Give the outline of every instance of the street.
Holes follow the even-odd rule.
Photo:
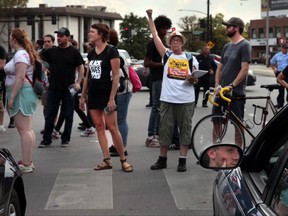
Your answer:
[[[50,148],[41,149],[37,147],[42,139],[40,131],[45,127],[40,100],[34,119],[33,125],[36,136],[36,143],[33,160],[36,170],[31,174],[24,174],[24,179],[27,202],[26,216],[48,216],[57,215],[61,216],[78,215],[94,216],[99,215],[141,215],[146,216],[183,215],[213,215],[212,206],[212,192],[213,180],[218,172],[206,170],[196,164],[196,159],[192,151],[189,151],[187,162],[187,172],[181,173],[176,171],[178,161],[179,151],[173,150],[169,151],[167,169],[154,171],[150,170],[150,166],[157,160],[159,153],[159,148],[145,148],[145,141],[147,134],[147,127],[151,108],[144,108],[148,101],[149,93],[146,89],[133,95],[130,105],[128,117],[129,130],[128,145],[128,162],[132,164],[134,169],[133,173],[124,173],[121,169],[119,158],[112,158],[113,170],[94,171],[93,167],[103,159],[96,135],[89,137],[80,137],[81,132],[77,129],[80,118],[75,113],[71,142],[68,148],[60,148],[61,140],[54,140]],[[9,149],[17,162],[21,157],[21,149],[17,129],[7,129],[7,133],[1,134],[1,146]],[[256,86],[247,86],[247,95],[266,95],[266,91],[259,88],[260,84],[271,84],[276,82],[274,76],[257,75]],[[208,108],[196,107],[193,122],[194,126],[199,119],[211,113],[211,103]],[[252,112],[251,102],[247,102],[245,115],[249,118]],[[9,124],[9,119],[6,112],[5,117],[5,127]],[[277,92],[273,91],[272,95],[274,103]],[[260,67],[259,71],[265,71]]]

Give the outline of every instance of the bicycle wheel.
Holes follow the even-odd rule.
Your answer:
[[[216,115],[212,114],[205,117],[199,120],[199,121],[195,126],[192,133],[192,141],[191,139],[192,148],[196,157],[198,157],[201,152],[208,147],[214,144],[235,144],[243,148],[245,147],[245,139],[243,131],[233,119],[229,119],[224,115]]]

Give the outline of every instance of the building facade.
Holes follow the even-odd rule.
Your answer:
[[[288,19],[285,15],[285,17],[269,17],[268,21],[267,19],[251,20],[250,23],[250,41],[252,48],[252,61],[257,61],[265,64],[266,54],[266,45],[268,40],[268,52],[270,56],[279,51],[281,45],[287,43],[288,33]],[[268,38],[266,35],[267,30],[266,28],[267,24],[265,23],[269,23],[269,29]]]
[[[105,23],[111,28],[115,28],[115,21],[124,19],[119,13],[106,12],[106,7],[102,6],[69,5],[64,7],[50,7],[46,4],[40,4],[38,8],[11,8],[3,10],[0,15],[0,36],[1,44],[8,52],[12,51],[9,45],[9,37],[11,30],[17,27],[23,28],[28,34],[31,40],[35,41],[43,38],[44,35],[49,34],[53,35],[55,31],[62,27],[67,27],[70,31],[72,38],[78,42],[80,51],[83,52],[84,48],[84,44],[88,41],[88,34],[90,27],[93,23]]]

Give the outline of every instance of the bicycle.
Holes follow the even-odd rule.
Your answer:
[[[277,113],[277,109],[270,97],[271,93],[274,89],[279,89],[280,85],[278,84],[270,84],[268,85],[261,85],[260,88],[264,88],[268,91],[267,96],[253,96],[235,97],[225,94],[231,90],[228,88],[222,88],[219,95],[221,99],[227,102],[227,109],[221,114],[211,114],[204,117],[198,121],[194,128],[192,132],[192,144],[195,155],[199,155],[200,151],[207,147],[211,146],[213,144],[219,144],[224,143],[231,144],[235,144],[239,146],[244,149],[246,145],[244,132],[247,132],[253,140],[255,137],[251,130],[255,125],[262,125],[262,128],[266,126],[269,107],[274,115]],[[266,99],[265,106],[260,106],[255,104],[251,105],[254,107],[253,117],[252,117],[254,125],[251,125],[251,122],[243,121],[239,119],[231,109],[230,105],[232,100],[251,100],[253,99]],[[212,98],[217,96],[214,94],[214,90],[211,89],[206,92],[209,102],[215,106],[219,106]],[[256,117],[259,112],[259,109],[262,110],[260,117],[260,120],[257,121]]]

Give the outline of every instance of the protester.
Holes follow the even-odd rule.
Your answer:
[[[231,42],[227,43],[223,48],[221,56],[221,61],[217,69],[215,77],[215,91],[217,95],[219,92],[219,86],[229,88],[232,92],[232,96],[243,97],[246,95],[246,77],[248,73],[250,61],[251,61],[251,47],[249,43],[242,35],[244,28],[244,23],[241,19],[236,17],[232,17],[227,21],[221,23],[226,26],[226,35],[230,38]],[[230,106],[232,110],[237,116],[241,120],[243,120],[244,116],[245,100],[236,100],[231,102]],[[222,114],[226,107],[226,102],[216,97],[215,102],[221,105],[219,107],[213,106],[212,111],[213,114]],[[241,135],[238,129],[235,128],[235,143],[242,147],[243,141],[241,139]],[[214,126],[217,127],[215,131],[221,131],[220,129],[221,125],[217,122],[214,122]]]
[[[159,132],[160,110],[160,100],[161,90],[163,75],[163,65],[161,56],[158,52],[153,39],[151,39],[147,44],[146,52],[144,60],[144,66],[149,68],[150,82],[151,84],[149,89],[152,94],[150,94],[150,98],[152,95],[152,108],[150,114],[149,122],[148,127],[148,137],[146,138],[145,145],[148,147],[159,147]],[[156,17],[154,21],[155,26],[159,37],[166,48],[167,46],[165,41],[165,37],[172,24],[171,20],[165,16],[161,15]]]
[[[128,163],[124,154],[124,148],[122,138],[117,125],[117,108],[116,99],[119,80],[120,60],[118,51],[114,46],[108,45],[109,33],[109,27],[105,24],[102,23],[92,24],[88,35],[89,41],[95,43],[95,48],[88,55],[88,63],[87,74],[84,81],[80,102],[81,108],[85,110],[85,100],[88,87],[88,106],[91,116],[96,127],[98,139],[101,147],[104,159],[102,163],[99,164],[93,169],[97,171],[108,169],[112,169],[112,164],[109,152],[107,135],[105,131],[106,125],[112,136],[113,143],[120,157],[121,166],[123,171],[128,172],[133,172],[133,167]],[[89,76],[89,86],[87,86],[88,78]]]
[[[195,87],[195,106],[197,106],[197,104],[199,96],[200,88],[203,87],[203,92],[202,107],[208,107],[207,103],[208,99],[208,95],[204,94],[209,90],[210,85],[209,81],[211,76],[213,76],[214,72],[213,69],[213,65],[215,65],[216,64],[212,56],[210,56],[210,49],[207,44],[202,47],[202,48],[201,54],[195,57],[199,63],[199,69],[202,70],[208,71],[208,73],[197,79],[199,80],[198,84]]]
[[[39,146],[39,148],[49,147],[53,141],[51,136],[54,128],[54,123],[61,101],[61,105],[65,111],[65,125],[64,130],[61,136],[61,147],[65,147],[69,146],[73,121],[74,107],[74,99],[75,101],[74,93],[80,90],[80,84],[83,78],[84,70],[82,57],[77,49],[70,45],[69,41],[70,37],[70,31],[66,28],[63,27],[56,31],[58,46],[45,50],[42,54],[43,59],[49,63],[50,69],[50,74],[49,85],[47,93],[47,109],[45,119],[45,127],[42,141]],[[78,74],[78,78],[75,83],[75,70]]]
[[[20,137],[20,140],[22,148],[22,160],[18,163],[21,170],[25,173],[33,172],[34,168],[32,161],[32,155],[35,142],[35,134],[32,127],[32,117],[37,105],[37,96],[34,92],[33,88],[29,81],[33,79],[33,72],[36,60],[40,61],[40,58],[26,32],[20,28],[15,28],[11,33],[9,41],[10,45],[16,52],[13,58],[5,65],[4,69],[7,76],[5,84],[6,86],[6,94],[7,108],[9,116],[14,118],[15,124]],[[28,76],[28,80],[25,76]]]
[[[288,48],[288,44],[283,44],[281,47],[281,52],[276,53],[272,58],[270,61],[271,65],[271,67],[275,75],[277,80],[279,74],[284,70],[287,65],[288,67],[288,54],[287,52]],[[285,90],[283,86],[282,85],[279,89],[279,93],[277,97],[277,108],[282,108],[284,104],[285,92]],[[288,102],[288,90],[287,88],[286,102]]]
[[[5,103],[5,81],[6,75],[4,69],[4,67],[6,63],[6,53],[5,49],[1,46],[0,47],[0,133],[5,133],[6,131],[6,130],[3,124],[4,123],[4,119]]]
[[[152,16],[152,10],[146,10],[149,21],[149,25],[155,45],[160,55],[164,60],[164,70],[161,94],[160,101],[161,101],[160,112],[159,142],[160,144],[160,155],[158,161],[150,167],[153,170],[162,169],[167,167],[167,158],[168,148],[171,143],[175,122],[177,122],[180,133],[180,153],[177,172],[186,172],[186,159],[189,146],[191,142],[192,120],[194,110],[195,102],[194,85],[198,82],[197,78],[190,74],[198,67],[198,63],[195,57],[190,56],[182,51],[185,43],[186,39],[183,35],[177,32],[172,32],[166,41],[170,48],[170,50],[165,47],[158,35]]]
[[[133,87],[131,82],[129,79],[129,73],[128,68],[130,65],[127,60],[125,55],[121,52],[119,53],[120,57],[120,66],[122,66],[120,69],[120,76],[123,77],[124,73],[122,69],[124,69],[127,75],[126,86],[125,90],[124,91],[120,93],[119,91],[117,94],[117,121],[119,130],[121,134],[124,147],[124,155],[127,156],[128,154],[126,147],[127,147],[127,142],[129,129],[127,121],[128,110],[130,101],[132,96],[132,91]],[[116,47],[117,46],[119,41],[117,31],[113,30],[115,29],[110,29],[109,34],[109,39],[108,43]],[[110,157],[116,156],[120,156],[119,155],[114,145],[113,145],[109,147]]]
[[[45,83],[46,89],[48,89],[49,83],[49,63],[43,60],[41,61],[42,65],[42,73],[43,79]],[[51,48],[54,46],[55,38],[53,35],[49,34],[48,34],[44,36],[44,48],[41,50],[40,55],[41,58],[42,53],[43,52],[47,49]],[[44,119],[46,115],[47,99],[47,91],[46,93],[41,95],[41,101],[43,108],[43,113]],[[44,128],[41,132],[42,135],[44,132]]]
[[[89,120],[83,110],[80,109],[80,105],[78,92],[74,94],[74,110],[82,121],[85,128],[85,131],[79,135],[82,137],[87,137],[91,135],[95,134],[95,130],[92,126]],[[64,122],[65,118],[65,111],[63,108],[63,106],[61,106],[61,109],[59,117],[55,127],[52,134],[52,138],[54,138],[58,139],[60,136],[60,130]],[[70,39],[69,41],[74,48],[78,49],[78,43],[74,39]],[[78,77],[78,73],[76,70],[75,75],[75,82],[77,82]],[[83,65],[85,64],[83,59]],[[82,85],[82,81],[81,84],[79,85]]]

